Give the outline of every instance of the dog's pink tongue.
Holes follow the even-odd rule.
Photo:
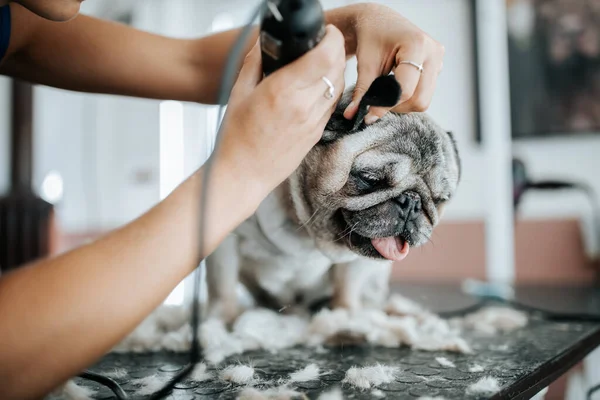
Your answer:
[[[385,258],[389,260],[396,261],[402,261],[408,255],[410,247],[408,243],[398,238],[394,237],[387,237],[389,238],[372,239],[372,244],[377,251]]]

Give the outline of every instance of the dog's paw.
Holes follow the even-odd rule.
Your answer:
[[[237,302],[221,301],[214,301],[209,304],[207,312],[207,318],[220,320],[230,327],[241,314],[242,314],[243,310]]]
[[[344,296],[334,296],[331,300],[330,304],[332,309],[344,309],[353,312],[357,311],[363,308],[361,303],[358,298],[351,298]]]

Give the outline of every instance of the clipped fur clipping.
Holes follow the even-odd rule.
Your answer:
[[[305,382],[309,381],[318,380],[320,375],[320,369],[315,363],[307,365],[305,368],[290,374],[290,382]]]
[[[446,398],[438,396],[439,397],[432,397],[427,396],[423,397],[420,397],[416,400],[446,400]]]
[[[114,379],[118,379],[123,378],[128,376],[128,371],[122,368],[116,368],[112,370],[104,373],[103,374],[103,375],[109,378]]]
[[[197,382],[203,382],[209,380],[213,378],[213,374],[207,371],[207,367],[205,363],[201,363],[196,366],[190,375],[190,380]]]
[[[473,394],[492,394],[496,393],[500,390],[500,386],[498,380],[492,377],[483,377],[478,381],[467,388],[467,392]]]
[[[483,372],[485,368],[478,364],[474,364],[476,365],[472,365],[469,369],[469,372],[474,373]]]
[[[379,346],[393,348],[407,346],[415,350],[432,351],[446,351],[465,354],[474,352],[462,335],[468,331],[483,332],[489,334],[499,334],[524,327],[528,320],[527,315],[513,309],[501,307],[489,307],[461,318],[446,320],[427,310],[417,303],[398,294],[391,294],[384,309],[366,308],[351,312],[344,309],[323,309],[312,316],[287,314],[263,308],[249,309],[238,318],[231,329],[218,319],[209,319],[203,322],[200,328],[200,341],[207,364],[218,365],[230,356],[254,350],[266,350],[272,352],[300,345],[323,351],[323,346],[336,343],[336,338],[345,337],[358,338],[359,342]],[[188,318],[189,313],[186,307],[163,306],[154,311],[137,329],[115,348],[115,352],[150,352],[164,350],[183,352],[188,351],[191,341],[191,331]]]
[[[462,321],[463,329],[470,329],[488,335],[494,335],[501,333],[510,332],[523,327],[527,325],[528,319],[527,315],[522,312],[506,307],[487,307],[465,317]]]
[[[153,375],[142,378],[136,379],[131,381],[132,384],[140,388],[134,393],[139,396],[145,396],[150,395],[154,393],[163,388],[163,386],[167,383],[168,379],[167,377],[156,375]]]
[[[258,389],[249,387],[242,390],[238,396],[236,400],[302,400],[307,399],[306,395],[291,389],[285,386],[281,386],[281,387],[264,390],[258,390]]]
[[[66,382],[62,387],[58,389],[49,396],[49,400],[93,400],[93,397],[96,392],[94,390],[77,385],[74,381],[70,380],[71,381]]]
[[[221,371],[220,376],[221,380],[228,382],[243,385],[249,385],[255,383],[256,381],[254,368],[249,366],[243,365],[236,365],[234,366],[230,366]]]
[[[351,367],[346,373],[343,383],[346,383],[354,387],[362,389],[369,389],[384,383],[389,383],[393,381],[400,369],[396,367],[385,366],[377,363],[376,365],[364,367]]]
[[[318,398],[317,400],[344,400],[341,389],[338,387],[335,388],[321,394]]]
[[[455,368],[456,367],[454,363],[446,358],[444,357],[436,357],[436,361],[441,365],[445,367],[451,368]]]

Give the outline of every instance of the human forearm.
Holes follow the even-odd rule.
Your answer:
[[[198,173],[176,189],[170,197],[134,222],[94,243],[53,259],[40,262],[16,271],[0,279],[0,338],[0,399],[25,399],[42,397],[60,383],[84,369],[112,348],[146,317],[197,264],[197,221],[200,186],[200,177]],[[206,253],[210,253],[227,234],[253,211],[261,198],[256,188],[245,182],[233,182],[232,178],[237,172],[225,172],[216,165],[210,191],[209,216],[205,232]]]
[[[16,4],[11,4],[13,27],[10,47],[4,62],[0,67],[1,73],[44,85],[81,92],[102,93],[157,99],[167,99],[215,104],[223,72],[230,50],[240,31],[236,29],[191,40],[176,39],[141,31],[127,26],[82,15],[68,22],[58,23],[45,20]],[[363,5],[353,5],[326,11],[326,22],[337,26],[342,32],[346,40],[346,51],[348,58],[355,54],[356,38],[354,32],[355,16]],[[246,54],[257,40],[259,30],[255,27],[247,41]],[[241,69],[243,56],[238,64]]]
[[[36,83],[73,91],[122,95],[155,99],[168,99],[199,102],[211,102],[204,96],[203,85],[213,77],[203,75],[204,63],[196,64],[195,46],[196,41],[171,38],[134,29],[125,25],[81,15],[68,22],[59,23],[46,20],[13,3],[11,7],[13,23],[10,46],[4,61],[0,68],[1,73]],[[211,54],[203,54],[208,60]]]

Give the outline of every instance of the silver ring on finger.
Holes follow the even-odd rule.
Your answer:
[[[328,88],[324,94],[324,97],[328,100],[330,100],[334,98],[335,94],[335,87],[333,84],[327,77],[323,76],[322,79],[326,84],[328,87]]]
[[[411,65],[415,67],[419,70],[420,73],[422,73],[424,68],[423,69],[423,64],[421,64],[411,61],[400,61],[399,64],[407,64]]]

